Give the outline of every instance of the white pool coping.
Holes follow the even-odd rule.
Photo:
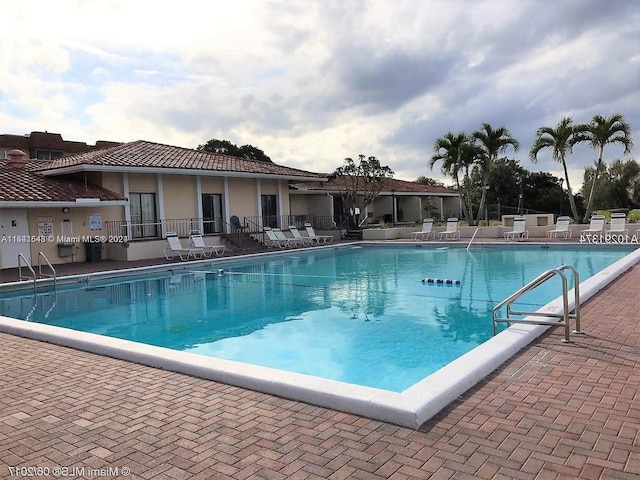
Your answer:
[[[0,316],[0,332],[73,348],[149,366],[258,391],[412,428],[417,428],[546,331],[550,327],[522,324],[514,325],[402,392],[398,393],[300,374],[158,347],[59,327],[29,322]],[[640,248],[580,284],[580,302],[584,302],[640,261]],[[559,297],[537,311],[544,312],[562,312],[562,297]],[[572,311],[575,304],[572,290],[569,296],[569,307]],[[590,325],[581,324],[587,333]],[[580,341],[576,335],[573,340]]]

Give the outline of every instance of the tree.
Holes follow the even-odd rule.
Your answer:
[[[595,115],[591,121],[586,127],[584,133],[579,136],[576,142],[588,142],[591,148],[598,151],[598,158],[596,162],[588,201],[584,218],[584,222],[587,222],[590,216],[593,205],[594,196],[599,175],[603,169],[603,156],[605,144],[618,144],[624,147],[624,154],[628,154],[632,151],[633,143],[631,136],[631,130],[629,124],[625,122],[622,114],[617,113],[607,118],[600,115]]]
[[[394,173],[388,166],[382,166],[379,160],[374,156],[366,157],[360,154],[357,162],[350,158],[346,158],[343,166],[337,168],[329,177],[340,191],[344,206],[350,213],[350,226],[355,228],[358,224],[356,209],[363,210],[373,202],[383,188],[385,179],[393,177]]]
[[[537,156],[540,151],[545,148],[550,148],[552,151],[552,158],[557,162],[561,164],[563,168],[569,201],[574,220],[579,223],[579,217],[572,191],[566,163],[566,157],[567,153],[571,152],[574,145],[581,137],[586,129],[585,125],[573,125],[571,117],[563,117],[555,128],[547,127],[539,127],[536,133],[536,139],[530,150],[529,156],[534,163],[537,163]]]
[[[268,162],[272,163],[272,159],[268,156],[260,149],[251,145],[244,145],[239,147],[227,140],[211,139],[204,144],[197,147],[197,150],[233,156],[259,161]]]
[[[424,176],[419,176],[415,181],[415,183],[423,185],[426,185],[438,187],[445,187],[445,185],[443,182]]]
[[[435,141],[433,147],[433,154],[428,164],[431,170],[438,161],[442,161],[441,172],[446,176],[451,177],[460,196],[464,200],[464,192],[460,181],[459,174],[463,167],[461,156],[462,145],[470,141],[468,135],[462,132],[457,134],[448,131],[444,136]],[[462,203],[463,214],[469,225],[473,221],[472,212],[467,207],[464,201]]]
[[[594,191],[592,209],[631,208],[635,208],[638,204],[638,199],[635,194],[638,178],[640,174],[640,165],[634,160],[622,161],[618,159],[613,161],[610,166],[603,164],[602,170],[599,175],[597,185]],[[590,167],[585,169],[583,184],[583,191],[586,192],[592,189],[593,181],[595,174],[595,167]]]
[[[484,156],[479,164],[481,169],[484,186],[488,186],[489,184],[491,170],[498,158],[499,154],[505,152],[508,146],[512,146],[516,152],[520,147],[519,142],[514,138],[506,127],[502,126],[495,129],[488,123],[482,123],[481,128],[477,131],[473,133],[473,137],[484,152]],[[483,187],[479,210],[479,216],[483,209],[486,199],[487,189]]]

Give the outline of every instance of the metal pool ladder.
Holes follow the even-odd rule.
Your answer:
[[[570,334],[570,319],[575,318],[576,327],[573,334],[582,334],[580,327],[579,275],[576,269],[569,265],[561,265],[563,266],[548,270],[530,282],[494,307],[493,312],[493,334],[497,335],[497,327],[498,323],[504,323],[513,324],[517,323],[543,325],[558,326],[564,326],[565,334],[564,342],[571,343]],[[562,283],[563,312],[536,312],[516,311],[512,309],[512,304],[518,299],[555,276],[560,276]],[[565,271],[570,269],[573,273],[575,302],[574,313],[570,313],[568,305],[568,284]],[[534,319],[514,318],[510,315],[520,315],[544,317],[554,317],[559,320],[547,319]],[[506,317],[502,318],[499,317],[500,310],[506,306],[507,312]]]
[[[20,281],[27,280],[33,280],[34,294],[37,294],[37,279],[45,277],[53,278],[54,285],[54,289],[57,293],[57,275],[55,269],[43,252],[38,252],[38,275],[22,253],[18,253],[18,273]],[[50,271],[50,273],[43,273],[41,260],[43,260]],[[23,266],[27,268],[31,275],[23,275],[22,270]]]

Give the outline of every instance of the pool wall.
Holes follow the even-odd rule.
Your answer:
[[[33,323],[0,316],[0,332],[64,346],[241,387],[413,428],[417,428],[497,368],[520,350],[546,331],[548,327],[522,324],[512,326],[406,390],[398,393],[305,375],[204,356],[42,324]],[[640,261],[640,248],[580,284],[581,303],[587,300],[627,270]],[[554,313],[562,311],[562,296],[538,310],[539,312]],[[569,308],[574,309],[573,292],[570,292]],[[113,272],[104,272],[99,277],[108,279],[108,274]],[[588,333],[589,324],[581,327]],[[191,266],[186,268],[192,268],[198,262],[190,262]],[[122,276],[124,272],[117,272],[117,276]],[[579,343],[579,335],[573,339]]]

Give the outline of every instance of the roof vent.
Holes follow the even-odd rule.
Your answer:
[[[21,168],[25,166],[28,161],[27,156],[22,150],[17,149],[13,149],[7,153],[8,159],[8,166],[16,168]]]

